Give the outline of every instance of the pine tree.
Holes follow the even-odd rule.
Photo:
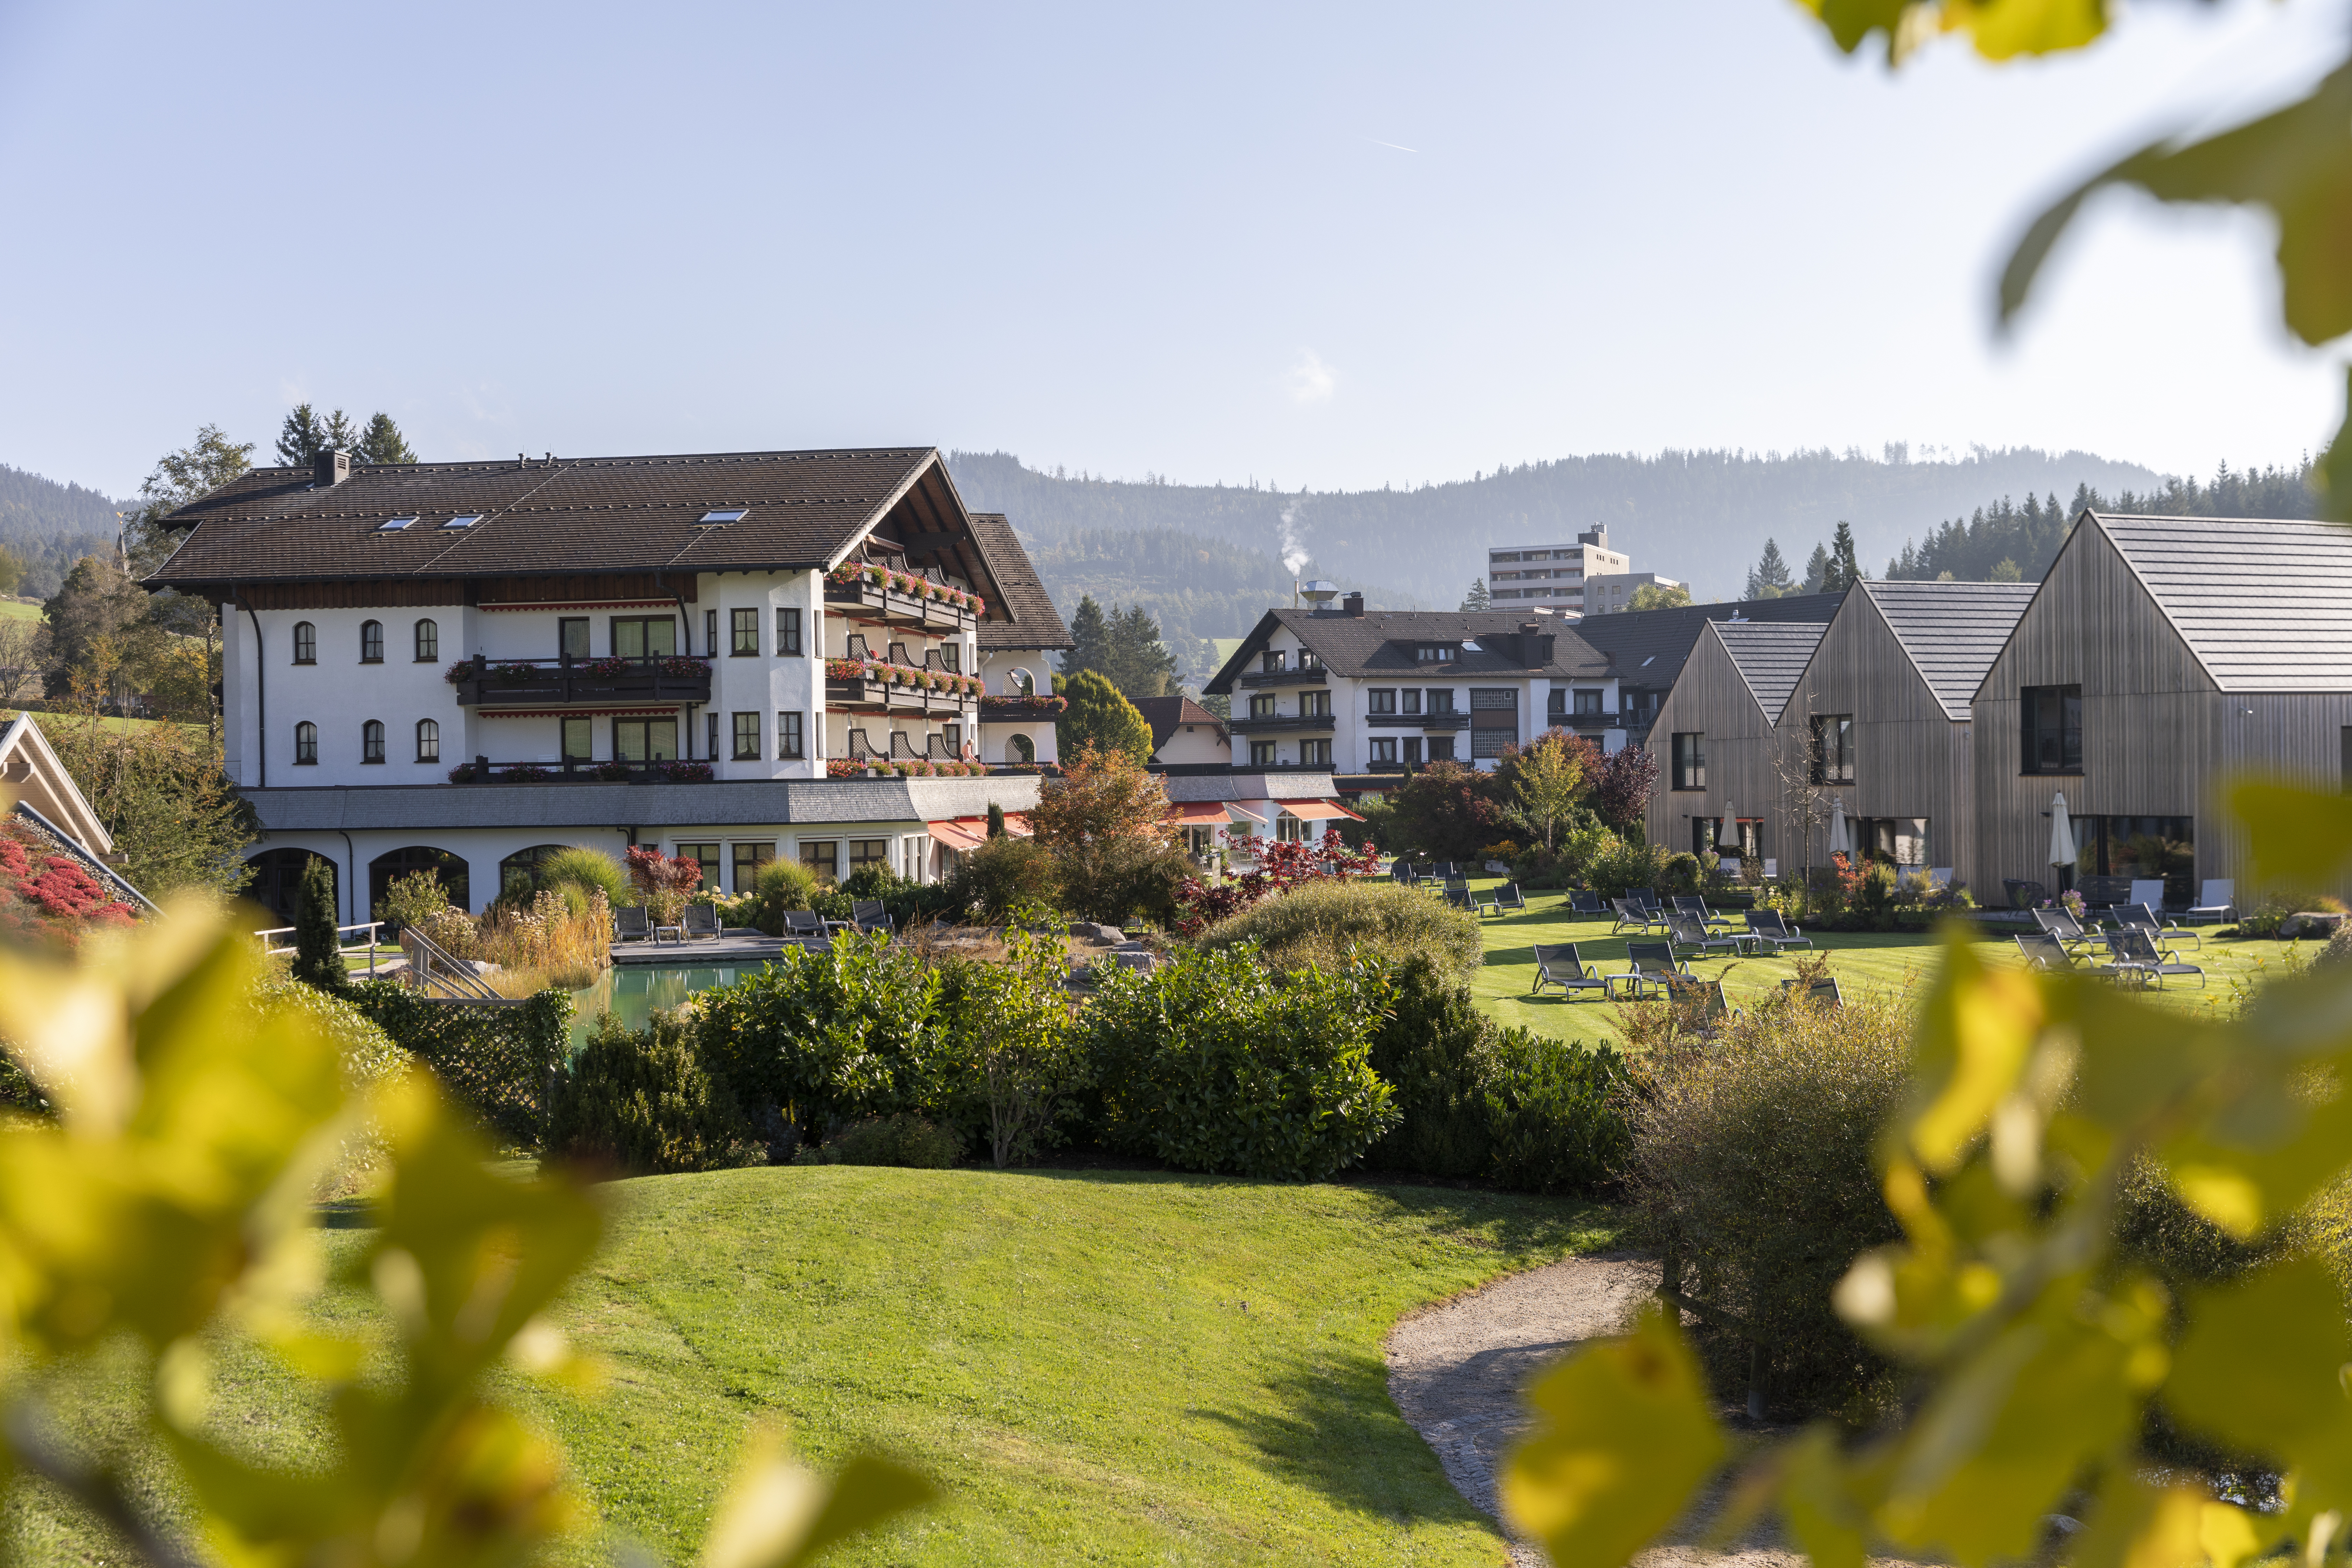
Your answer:
[[[1460,606],[1462,612],[1484,611],[1491,607],[1487,585],[1483,578],[1475,578],[1470,585],[1469,590]]]
[[[1062,672],[1066,676],[1076,676],[1079,671],[1092,669],[1110,677],[1115,669],[1116,658],[1108,622],[1099,604],[1088,594],[1083,596],[1070,620],[1071,647],[1062,654]]]
[[[332,413],[320,427],[320,450],[339,450],[354,454],[360,443],[361,433],[340,407]]]
[[[1830,554],[1830,567],[1824,577],[1825,591],[1842,592],[1857,584],[1864,575],[1858,563],[1855,544],[1850,524],[1842,521],[1837,523]]]
[[[372,465],[414,464],[418,460],[397,425],[388,414],[379,411],[373,416],[359,436],[354,453],[354,461]]]
[[[992,839],[1003,837],[1006,834],[1005,816],[1002,805],[992,801],[987,809],[985,834],[987,837]]]
[[[332,865],[325,858],[313,855],[305,864],[297,897],[295,956],[292,966],[293,976],[326,991],[341,991],[349,979],[340,953]]]
[[[1825,584],[1832,570],[1831,557],[1826,545],[1818,544],[1809,559],[1802,591],[1809,595],[1825,592]]]
[[[1162,642],[1158,622],[1139,605],[1114,610],[1107,626],[1113,652],[1113,668],[1104,671],[1130,700],[1166,695],[1173,689],[1177,661]]]
[[[284,419],[276,445],[276,453],[279,467],[310,468],[317,453],[325,444],[325,432],[311,405],[305,402],[296,405]]]
[[[1768,538],[1762,555],[1748,575],[1745,596],[1750,600],[1778,597],[1790,591],[1795,586],[1785,560],[1773,539]]]

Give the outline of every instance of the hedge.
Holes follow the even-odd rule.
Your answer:
[[[512,1147],[537,1148],[541,1144],[552,1080],[569,1056],[569,1028],[573,1005],[570,993],[551,988],[509,1006],[425,998],[394,981],[356,982],[348,994],[352,1004],[396,1043],[425,1063],[447,1089]]]

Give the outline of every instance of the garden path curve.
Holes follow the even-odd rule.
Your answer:
[[[1658,1285],[1657,1262],[1627,1253],[1571,1258],[1511,1277],[1401,1320],[1384,1343],[1391,1397],[1410,1424],[1432,1445],[1450,1481],[1476,1509],[1500,1520],[1494,1476],[1507,1447],[1533,1423],[1519,1395],[1538,1367],[1590,1337],[1619,1331]],[[1760,1539],[1723,1553],[1670,1541],[1637,1557],[1635,1568],[1802,1568],[1802,1554]],[[1513,1568],[1546,1568],[1547,1557],[1531,1542],[1510,1542]]]

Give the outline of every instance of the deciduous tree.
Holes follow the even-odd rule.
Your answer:
[[[1629,610],[1639,611],[1684,606],[1693,603],[1687,587],[1678,585],[1671,587],[1655,584],[1646,584],[1637,587],[1628,603]]]
[[[1552,848],[1555,825],[1576,806],[1586,788],[1581,760],[1570,749],[1565,737],[1555,733],[1540,737],[1519,755],[1512,787],[1515,797],[1525,815],[1540,827],[1546,849]]]
[[[1150,760],[1151,733],[1149,722],[1105,675],[1095,669],[1086,669],[1065,679],[1057,688],[1069,705],[1057,721],[1057,748],[1065,757],[1088,747],[1121,753],[1139,768]]]

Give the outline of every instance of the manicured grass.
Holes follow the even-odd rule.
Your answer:
[[[38,621],[44,617],[45,611],[41,602],[5,597],[0,597],[0,618]]]
[[[1154,1173],[785,1167],[618,1183],[609,1244],[560,1314],[572,1334],[612,1366],[611,1387],[593,1402],[516,1383],[508,1394],[562,1437],[607,1532],[565,1554],[572,1562],[610,1562],[614,1531],[646,1542],[661,1561],[688,1562],[749,1423],[768,1412],[789,1415],[802,1454],[830,1468],[858,1445],[881,1446],[940,1479],[953,1500],[838,1560],[846,1563],[998,1564],[1021,1563],[1500,1564],[1500,1536],[1448,1486],[1433,1454],[1391,1405],[1380,1342],[1400,1314],[1500,1275],[1614,1240],[1611,1211],[1566,1201],[1394,1185],[1292,1185]],[[217,1422],[280,1458],[302,1455],[317,1429],[300,1388],[246,1354],[225,1366]],[[29,1561],[71,1560],[79,1533],[18,1509]]]
[[[1568,913],[1565,893],[1529,893],[1530,910],[1482,921],[1487,956],[1471,988],[1479,1005],[1500,1021],[1564,1038],[1616,1043],[1622,1038],[1615,1004],[1594,1001],[1595,992],[1570,1003],[1556,989],[1537,999],[1528,994],[1534,975],[1533,944],[1575,942],[1582,957],[1606,973],[1622,967],[1628,936],[1611,936],[1611,920],[1580,920]],[[1832,954],[1830,971],[1846,993],[1925,988],[1938,956],[1938,939],[1921,933],[1809,932],[1820,951]],[[2218,927],[2205,927],[2201,951],[2181,943],[2180,957],[2207,970],[2207,985],[2200,991],[2193,977],[2173,978],[2163,990],[2146,993],[2160,1005],[2190,1010],[2234,1005],[2237,995],[2231,982],[2248,983],[2312,952],[2313,945],[2220,938]],[[1689,960],[1695,975],[1722,979],[1729,1005],[1742,1008],[1769,994],[1794,973],[1794,961],[1785,957],[1718,955]],[[2006,936],[1974,943],[1994,963],[2021,963],[2017,944]],[[1474,892],[1502,885],[1499,878],[1473,880]]]
[[[34,710],[33,716],[36,722],[45,732],[53,736],[68,726],[78,726],[89,721],[81,716]],[[101,716],[97,721],[110,732],[122,733],[152,729],[172,721],[110,716]],[[22,710],[0,708],[0,725],[18,716]],[[187,729],[202,731],[205,725],[187,725]]]

